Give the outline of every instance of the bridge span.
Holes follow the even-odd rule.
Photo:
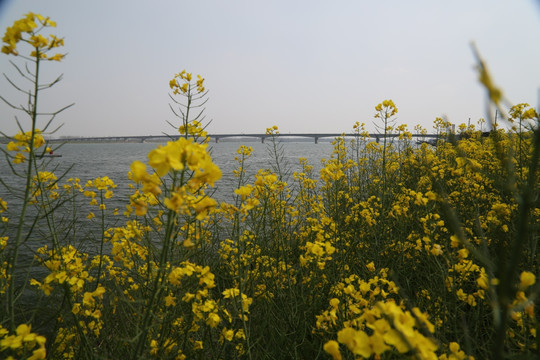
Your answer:
[[[281,133],[277,135],[271,135],[264,133],[237,133],[235,134],[211,134],[207,136],[217,143],[222,139],[229,138],[253,138],[260,139],[263,144],[267,139],[273,136],[293,138],[313,138],[316,145],[321,138],[334,138],[342,136],[347,137],[360,137],[360,134],[350,133]],[[71,143],[76,142],[138,142],[142,143],[152,141],[156,142],[161,141],[169,141],[179,139],[179,135],[140,135],[136,136],[115,136],[93,137],[65,137],[58,139],[49,139],[48,142],[67,142]],[[433,134],[412,134],[412,138],[427,139],[437,139],[441,135]],[[369,134],[369,138],[375,139],[378,142],[386,136],[384,134],[375,133]],[[397,138],[401,134],[386,134],[387,138]]]

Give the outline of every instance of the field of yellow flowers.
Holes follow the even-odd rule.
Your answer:
[[[539,115],[527,103],[506,108],[480,60],[480,77],[508,126],[483,133],[471,125],[461,125],[456,133],[448,132],[449,124],[437,118],[434,129],[446,138],[434,146],[414,143],[407,127],[395,125],[396,104],[388,99],[375,106],[375,119],[385,134],[399,134],[398,140],[371,141],[362,123],[353,124],[354,137],[334,139],[334,151],[317,174],[305,159],[299,160],[303,170],[291,173],[284,163],[277,126],[266,129],[274,162],[251,177],[246,172],[253,149],[242,145],[237,151],[236,187],[230,203],[218,202],[209,195],[222,174],[209,154],[207,135],[195,109],[207,99],[204,78],[181,71],[168,84],[179,107],[179,136],[149,152],[148,158],[131,164],[132,194],[124,212],[109,206],[117,185],[105,175],[84,184],[67,173],[57,174],[40,155],[49,150],[43,137],[51,123],[41,130],[36,127],[38,93],[47,87],[39,82],[40,67],[48,61],[61,61],[63,54],[51,54],[64,40],[44,33],[56,24],[47,18],[31,12],[5,31],[3,53],[24,58],[34,83],[28,107],[18,108],[29,116],[30,127],[13,136],[3,151],[13,176],[19,176],[19,187],[0,182],[18,201],[13,204],[0,199],[0,358],[25,359],[430,359],[538,358],[538,294],[540,209],[538,172],[540,147]],[[101,227],[91,235],[98,246],[95,254],[82,250],[80,236],[90,222]],[[79,222],[74,218],[81,201],[93,209]],[[33,254],[33,261],[22,261],[23,252]],[[22,45],[32,50],[22,55]]]

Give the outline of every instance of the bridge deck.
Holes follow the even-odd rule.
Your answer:
[[[95,137],[69,137],[58,139],[50,139],[49,142],[126,142],[130,141],[143,142],[150,140],[173,140],[178,139],[178,135],[141,135],[137,136],[117,136]],[[349,137],[361,137],[360,135],[353,133],[280,133],[277,137],[288,137],[309,138],[313,138],[316,144],[320,138],[333,138],[342,136]],[[218,143],[220,139],[227,138],[259,138],[264,144],[264,140],[274,135],[272,135],[257,133],[238,133],[234,134],[211,134],[207,136],[212,139],[214,139]],[[441,134],[412,134],[412,138],[439,138]],[[369,134],[369,138],[375,139],[377,143],[380,139],[385,137],[385,135],[376,133],[372,134]],[[403,134],[386,134],[386,137],[391,138],[395,138]]]

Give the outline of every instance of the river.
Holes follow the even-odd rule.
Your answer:
[[[79,178],[82,184],[97,177],[107,176],[113,180],[117,186],[112,199],[107,200],[107,206],[111,208],[118,208],[120,214],[124,212],[129,201],[129,196],[133,193],[133,189],[128,186],[134,183],[128,179],[128,173],[132,162],[136,160],[147,162],[147,154],[161,144],[155,143],[69,143],[60,147],[54,154],[63,156],[45,159],[41,161],[49,161],[47,169],[59,176],[71,167],[65,178],[59,181],[61,185],[69,178]],[[217,200],[229,202],[233,201],[233,193],[238,181],[234,176],[233,171],[239,166],[234,157],[238,156],[237,150],[242,144],[253,148],[252,157],[246,161],[246,171],[248,175],[248,182],[253,183],[254,179],[253,175],[260,169],[270,169],[272,165],[272,155],[268,152],[272,145],[269,140],[264,144],[257,142],[224,142],[210,143],[209,148],[213,161],[219,166],[222,172],[222,178],[215,184],[215,191],[212,196]],[[300,169],[299,158],[305,157],[314,168],[314,175],[317,176],[321,163],[321,158],[330,158],[333,148],[330,142],[319,141],[318,145],[312,142],[285,142],[279,143],[283,151],[283,157],[280,166],[293,172]],[[15,227],[21,207],[21,199],[8,191],[0,183],[0,197],[8,203],[9,212],[2,214],[10,218],[7,234],[11,240],[14,236]],[[24,179],[13,176],[5,158],[0,158],[0,179],[7,184],[22,191],[24,187]],[[88,199],[81,197],[79,208],[79,219],[84,220],[89,211]],[[99,233],[99,222],[84,225],[89,232],[84,237]],[[27,244],[32,248],[40,243],[39,239],[35,239],[36,243],[32,244],[32,236]],[[27,261],[31,260],[31,252],[24,255]],[[15,168],[22,169],[27,164],[18,164]],[[27,224],[32,218],[32,210],[27,217]],[[36,230],[39,235],[40,224]],[[0,225],[0,236],[2,230]]]

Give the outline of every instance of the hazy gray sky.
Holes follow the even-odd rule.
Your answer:
[[[41,109],[47,111],[75,101],[75,106],[62,114],[56,122],[65,124],[57,135],[76,135],[93,136],[174,133],[166,121],[177,122],[169,109],[169,79],[183,69],[205,77],[210,99],[206,107],[210,133],[264,132],[267,127],[278,125],[281,132],[350,132],[355,121],[365,122],[371,131],[375,105],[385,99],[393,99],[399,109],[398,123],[419,124],[431,129],[434,118],[445,115],[454,123],[473,121],[485,116],[484,93],[477,81],[470,42],[474,41],[498,84],[512,102],[528,102],[536,107],[540,82],[540,11],[534,0],[503,0],[405,1],[401,0],[355,1],[160,0],[156,1],[95,0],[91,1],[19,0],[3,2],[0,8],[0,27],[3,36],[5,28],[30,10],[48,16],[58,23],[56,34],[65,37],[65,51],[70,54],[60,63],[45,62],[42,79],[51,79],[62,72],[65,79],[42,98]],[[10,133],[16,132],[12,109],[0,104],[0,130]],[[0,53],[0,69],[13,76],[8,59],[20,64],[22,59]],[[4,97],[21,101],[3,78],[0,82],[0,92]]]

